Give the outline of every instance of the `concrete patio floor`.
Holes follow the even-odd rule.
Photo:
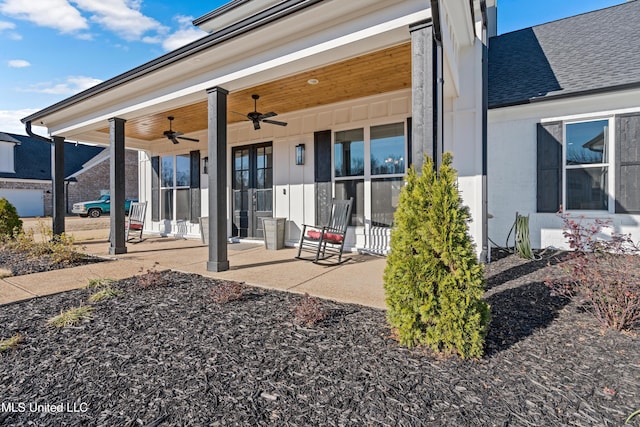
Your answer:
[[[83,252],[109,259],[110,261],[41,273],[5,278],[0,280],[0,305],[16,301],[83,287],[92,278],[122,279],[143,273],[152,268],[159,271],[169,269],[222,279],[244,282],[250,285],[299,293],[304,293],[341,302],[355,303],[384,309],[384,293],[382,279],[386,258],[372,255],[360,254],[345,254],[346,261],[339,265],[318,265],[311,262],[296,259],[297,249],[266,250],[262,241],[233,243],[228,244],[229,270],[224,272],[210,272],[205,269],[209,250],[200,240],[176,239],[172,237],[148,236],[140,243],[127,243],[128,253],[115,256],[108,254],[109,244],[107,240],[108,229],[72,231],[77,244],[82,247]]]

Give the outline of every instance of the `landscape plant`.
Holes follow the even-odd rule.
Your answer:
[[[90,303],[95,303],[106,300],[112,298],[121,296],[124,292],[110,287],[104,287],[91,294],[88,299]]]
[[[305,293],[298,301],[293,308],[294,319],[294,323],[308,327],[312,327],[316,324],[328,318],[329,312],[320,298],[310,296],[308,293]]]
[[[0,199],[0,241],[12,239],[22,230],[23,223],[19,216],[15,207],[4,197]]]
[[[158,262],[154,262],[153,266],[145,271],[142,267],[140,270],[141,274],[135,276],[135,284],[139,287],[145,289],[149,289],[164,286],[168,284],[168,281],[165,277],[165,273],[169,270],[161,271],[157,270]]]
[[[242,298],[246,290],[246,286],[240,282],[234,281],[222,281],[217,283],[217,285],[211,289],[210,293],[213,300],[215,304],[221,305],[231,301],[238,300]]]
[[[14,235],[13,239],[6,242],[5,247],[15,251],[27,253],[32,257],[37,257],[48,256],[52,264],[68,264],[76,262],[84,258],[86,256],[77,250],[73,236],[63,233],[54,236],[53,232],[51,227],[45,224],[43,220],[39,220],[37,224],[38,235],[41,237],[36,239],[36,232],[32,229],[26,230],[21,230]]]
[[[12,337],[0,341],[0,353],[1,353],[10,349],[14,349],[15,348],[21,343],[24,341],[24,337],[19,333],[15,333]]]
[[[384,274],[384,285],[387,308],[387,318],[401,344],[408,346],[427,345],[436,352],[457,353],[463,358],[478,358],[483,355],[485,338],[490,320],[489,306],[482,298],[484,291],[484,268],[478,261],[468,230],[469,211],[462,203],[457,186],[457,174],[452,165],[452,155],[445,152],[439,171],[435,171],[433,161],[426,156],[420,176],[412,166],[406,177],[406,184],[401,190],[394,218],[394,226],[391,232],[390,250]]]
[[[629,235],[615,232],[610,221],[597,219],[589,220],[582,217],[574,217],[567,213],[559,215],[563,222],[563,234],[572,250],[564,256],[562,267],[565,273],[545,281],[554,294],[577,299],[584,302],[584,308],[595,317],[603,327],[618,330],[632,329],[640,323],[640,265],[638,257],[640,251]]]
[[[81,306],[72,308],[57,315],[49,319],[47,323],[52,326],[60,328],[65,327],[73,326],[80,323],[85,320],[89,320],[92,319],[93,307],[84,305],[86,306]]]

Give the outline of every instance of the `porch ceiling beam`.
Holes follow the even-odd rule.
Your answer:
[[[227,148],[227,99],[228,91],[220,87],[214,87],[207,90],[208,102],[208,145],[209,167],[208,180],[209,240],[207,271],[219,272],[229,270],[229,265],[227,250],[227,196],[226,192],[227,166],[226,154]]]

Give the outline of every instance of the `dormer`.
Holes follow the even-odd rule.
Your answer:
[[[278,4],[283,2],[283,0],[233,0],[205,15],[194,20],[193,25],[198,27],[202,30],[211,33],[219,31],[224,29],[267,10]]]
[[[15,173],[15,146],[21,144],[18,140],[4,133],[0,133],[0,173]]]

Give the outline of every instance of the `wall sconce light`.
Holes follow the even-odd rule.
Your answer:
[[[208,174],[209,161],[208,157],[204,157],[203,160],[203,174]]]
[[[299,144],[295,146],[296,150],[296,157],[295,162],[296,160],[296,165],[304,165],[305,161],[305,144]]]

